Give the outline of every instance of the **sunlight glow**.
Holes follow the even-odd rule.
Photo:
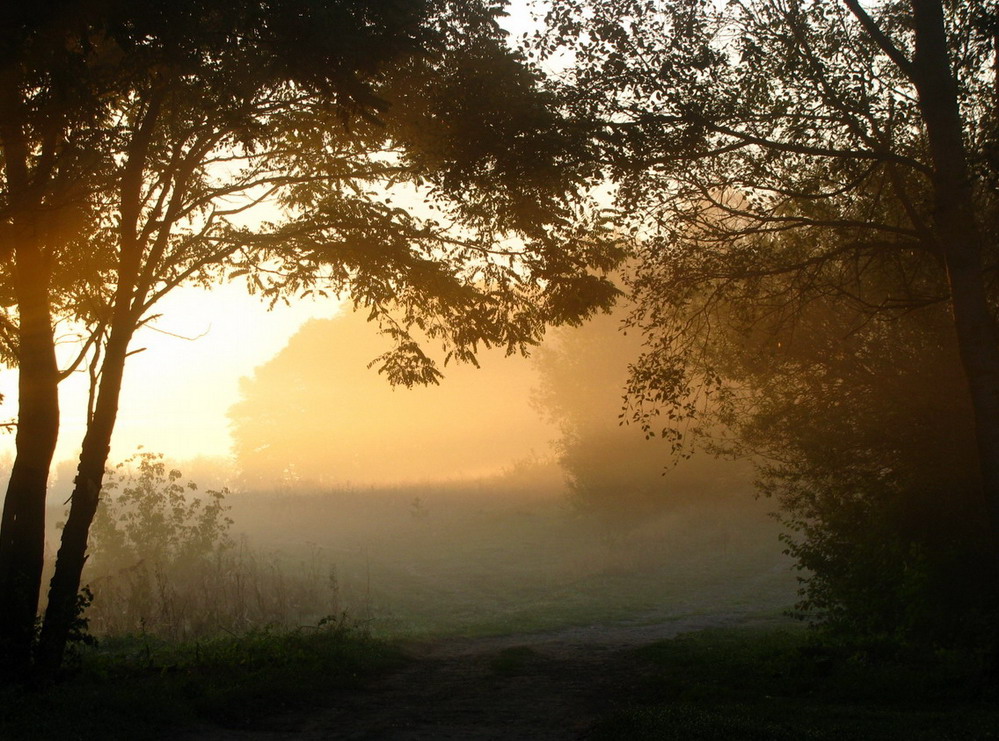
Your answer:
[[[187,288],[174,291],[156,307],[162,317],[138,332],[132,349],[138,352],[129,358],[110,460],[121,460],[140,446],[178,459],[230,456],[230,442],[226,412],[238,398],[238,381],[279,351],[307,319],[333,317],[339,309],[339,301],[299,299],[269,311],[265,301],[247,294],[243,285],[237,282],[205,289]],[[88,379],[85,366],[63,382],[60,391],[63,423],[55,460],[76,457],[85,431]],[[16,417],[17,381],[15,369],[0,370],[0,391],[4,396],[1,408],[4,420]],[[14,435],[0,437],[0,455],[13,455]],[[74,350],[70,347],[63,347],[66,365]]]

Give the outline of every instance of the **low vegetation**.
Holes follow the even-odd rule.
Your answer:
[[[698,615],[779,616],[793,606],[797,584],[790,557],[780,552],[778,523],[767,516],[767,504],[735,490],[711,503],[688,501],[681,488],[647,521],[611,524],[566,500],[553,465],[534,460],[490,480],[364,489],[293,489],[265,494],[202,491],[158,456],[142,452],[117,469],[94,525],[93,558],[88,566],[93,600],[84,613],[99,644],[77,643],[71,668],[55,685],[5,688],[0,738],[158,738],[172,729],[263,727],[285,713],[338,703],[337,691],[353,687],[406,661],[391,639],[506,634],[619,621],[652,623]],[[780,628],[736,628],[687,634],[634,653],[633,686],[623,685],[595,730],[596,739],[999,739],[999,689],[989,681],[985,648],[935,649],[889,635],[845,638],[832,622],[821,632],[783,619]],[[527,643],[502,650],[488,665],[490,681],[515,681],[537,670],[538,653]]]
[[[964,652],[900,652],[891,644],[851,645],[820,640],[814,631],[741,628],[692,633],[639,650],[635,663],[648,662],[655,668],[615,713],[603,720],[593,738],[603,741],[654,739],[658,741],[705,741],[724,738],[734,741],[776,741],[868,739],[899,740],[999,739],[999,689],[988,681],[984,657]]]
[[[9,686],[1,697],[0,739],[158,738],[177,729],[262,728],[288,712],[338,704],[338,691],[357,687],[407,660],[391,639],[508,634],[600,623],[653,623],[700,615],[779,616],[793,605],[797,581],[764,502],[734,495],[711,506],[690,506],[683,497],[648,522],[614,529],[557,496],[539,461],[485,481],[361,490],[291,490],[267,494],[202,492],[157,456],[142,454],[118,470],[96,523],[91,583],[94,603],[84,612],[99,643],[76,644],[71,668],[54,684]],[[606,700],[614,710],[597,723],[597,739],[996,739],[996,688],[985,680],[986,659],[971,652],[906,649],[890,638],[857,646],[782,619],[780,628],[700,631],[634,653],[632,681]],[[521,681],[538,670],[541,655],[527,643],[502,650],[488,664],[487,681]],[[335,619],[316,617],[324,607],[347,612]],[[147,543],[144,561],[133,545]]]
[[[12,685],[0,689],[0,738],[26,741],[60,739],[161,739],[167,729],[204,724],[237,728],[250,726],[264,718],[317,703],[333,690],[356,687],[366,678],[403,661],[399,651],[340,620],[328,620],[316,626],[292,631],[260,630],[237,636],[224,635],[200,641],[170,642],[147,635],[104,639],[98,647],[77,649],[65,677],[52,686]]]
[[[235,537],[228,489],[203,490],[156,454],[140,451],[108,473],[105,492],[97,511],[91,533],[90,555],[83,576],[89,594],[93,597],[84,614],[91,633],[99,637],[148,634],[164,640],[183,641],[263,629],[296,628],[342,612],[336,568],[323,550],[305,545],[289,553],[255,547],[245,535]]]
[[[92,555],[84,575],[94,598],[84,615],[97,638],[145,634],[172,641],[188,641],[263,629],[293,629],[345,611],[378,637],[500,634],[509,631],[542,630],[620,619],[655,620],[699,613],[780,613],[794,601],[795,575],[778,541],[778,527],[747,491],[707,508],[681,498],[655,516],[623,529],[579,512],[567,502],[557,466],[539,461],[527,462],[501,476],[473,481],[361,489],[299,488],[275,492],[202,491],[157,455],[142,454],[116,470],[94,521]]]

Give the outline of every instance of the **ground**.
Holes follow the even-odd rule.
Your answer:
[[[406,645],[411,660],[396,671],[357,691],[335,694],[324,707],[269,718],[251,728],[233,729],[203,726],[179,737],[185,741],[320,741],[325,739],[407,741],[419,739],[482,741],[489,739],[533,739],[548,741],[585,738],[598,719],[628,701],[630,687],[641,681],[645,666],[634,656],[634,649],[690,631],[762,622],[743,613],[711,616],[696,616],[648,624],[641,621],[569,628],[556,631],[475,638],[449,638]]]

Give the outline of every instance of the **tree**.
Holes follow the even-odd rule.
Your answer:
[[[19,364],[19,407],[16,444],[18,453],[10,477],[0,528],[0,659],[6,671],[16,674],[27,665],[43,564],[45,491],[59,424],[57,383],[70,369],[57,369],[53,336],[53,311],[66,307],[76,294],[71,285],[101,269],[100,253],[80,261],[79,239],[93,225],[93,190],[100,185],[105,163],[100,157],[107,133],[102,129],[114,98],[112,60],[106,54],[100,36],[83,36],[79,9],[55,3],[5,5],[0,14],[0,267],[3,307],[17,306],[16,318],[5,311],[0,326],[2,360]]]
[[[435,382],[441,373],[414,338],[413,327],[446,348],[448,360],[472,362],[479,344],[503,346],[512,352],[536,341],[546,323],[574,322],[613,298],[614,287],[585,268],[607,269],[618,257],[610,240],[592,239],[569,218],[571,195],[590,175],[576,164],[575,143],[517,57],[506,49],[492,7],[471,2],[394,4],[246,0],[221,6],[200,2],[86,7],[80,28],[85,48],[99,46],[118,58],[115,99],[98,124],[102,177],[84,182],[98,218],[80,241],[83,248],[100,257],[96,280],[77,282],[71,307],[91,329],[96,391],[40,639],[39,660],[49,670],[58,667],[74,612],[90,523],[97,507],[130,340],[162,296],[180,284],[246,276],[249,287],[274,301],[312,290],[349,296],[395,343],[381,359],[381,369],[393,383]],[[76,245],[58,241],[53,262],[67,261]],[[275,209],[264,220],[248,217],[259,203]],[[436,211],[420,204],[421,196],[433,199]]]
[[[618,204],[640,244],[642,260],[634,285],[639,307],[632,318],[649,344],[628,385],[635,415],[652,431],[663,409],[691,417],[698,407],[683,406],[695,391],[721,399],[733,423],[770,393],[788,394],[755,421],[794,411],[791,400],[817,401],[807,393],[827,393],[827,404],[874,403],[878,395],[844,394],[862,376],[858,365],[833,386],[822,385],[832,359],[804,367],[784,364],[781,343],[808,331],[807,315],[822,306],[843,334],[825,349],[840,357],[852,332],[866,337],[868,356],[881,346],[916,364],[921,350],[936,360],[944,347],[956,348],[962,372],[940,375],[968,396],[979,477],[960,527],[972,538],[980,519],[989,524],[990,561],[979,587],[988,590],[999,563],[999,351],[995,333],[993,263],[996,253],[996,5],[984,0],[965,3],[919,0],[877,3],[869,12],[855,0],[764,1],[721,4],[694,0],[672,4],[601,0],[560,4],[548,16],[553,35],[535,47],[542,55],[568,42],[574,64],[559,85],[578,118],[591,122],[606,170],[616,183]],[[951,341],[932,332],[941,305],[951,312]],[[766,451],[798,446],[791,426],[783,425],[790,438],[768,437]],[[867,439],[863,453],[884,461],[882,442]],[[815,467],[800,483],[802,492],[821,483]],[[927,327],[926,334],[914,336],[909,321]],[[944,508],[947,491],[936,491],[937,507]],[[838,418],[847,424],[858,422],[851,412]],[[912,381],[913,393],[926,393],[926,386]],[[791,371],[813,373],[799,383]],[[851,487],[842,471],[840,492]]]
[[[961,365],[944,307],[936,306],[893,318],[878,317],[859,327],[848,325],[850,316],[819,302],[803,318],[794,336],[786,335],[767,372],[752,370],[742,376],[754,389],[755,408],[743,417],[740,436],[745,447],[769,453],[759,472],[763,489],[780,503],[787,547],[809,574],[801,590],[803,611],[840,633],[935,645],[988,641],[999,595],[989,554],[989,530],[980,499],[981,481],[976,464],[973,412],[963,384]]]
[[[622,326],[633,307],[622,299],[613,312],[594,317],[580,327],[558,329],[535,353],[535,362],[540,382],[535,397],[536,406],[558,424],[560,434],[557,444],[559,461],[567,482],[572,503],[579,512],[612,529],[635,527],[661,515],[689,505],[704,508],[740,497],[750,487],[741,467],[701,456],[688,460],[673,460],[670,444],[621,418],[622,399],[631,366],[643,351],[640,332],[622,332]]]

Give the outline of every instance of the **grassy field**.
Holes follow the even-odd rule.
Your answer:
[[[193,572],[176,573],[126,564],[92,584],[95,600],[89,615],[100,646],[81,649],[73,668],[54,686],[5,689],[0,697],[0,739],[153,739],[169,729],[205,723],[236,726],[327,699],[331,690],[355,686],[405,660],[393,645],[396,640],[522,633],[601,623],[649,624],[696,615],[778,615],[793,603],[797,578],[777,539],[777,528],[751,496],[708,507],[679,506],[625,529],[611,529],[574,513],[556,490],[514,486],[507,480],[471,484],[230,496],[236,546]],[[318,626],[329,614],[347,616]]]
[[[774,627],[746,627],[692,632],[630,653],[634,678],[609,686],[601,701],[613,708],[585,737],[598,741],[637,741],[643,739],[698,741],[729,739],[736,741],[865,740],[985,741],[999,738],[999,687],[984,680],[983,663],[968,655],[946,654],[901,655],[822,643],[802,627]],[[176,737],[178,730],[201,728],[202,739],[222,728],[256,730],[291,712],[302,718],[337,701],[338,692],[360,687],[367,680],[408,662],[399,649],[336,623],[310,630],[263,632],[186,644],[168,644],[147,639],[118,639],[83,653],[73,671],[55,686],[8,688],[0,693],[0,738],[21,741],[61,739],[152,739]],[[478,698],[488,704],[496,682],[518,682],[538,663],[536,651],[520,645],[494,654]],[[417,682],[423,672],[404,674]],[[424,688],[412,687],[416,698]]]
[[[237,728],[251,725],[260,718],[312,706],[336,690],[356,687],[371,675],[389,669],[404,660],[398,650],[363,633],[338,624],[288,632],[264,631],[188,643],[167,643],[147,637],[108,639],[98,649],[84,649],[71,663],[69,671],[55,684],[0,688],[0,737],[12,741],[65,741],[161,739],[170,730],[205,723]]]
[[[227,631],[234,633],[269,627],[294,628],[345,612],[376,636],[392,638],[487,634],[550,629],[608,621],[657,621],[698,614],[778,614],[794,603],[797,577],[778,540],[777,526],[767,515],[767,505],[744,492],[705,507],[682,503],[626,527],[613,528],[573,511],[566,502],[561,479],[523,484],[508,476],[493,480],[377,489],[294,490],[230,494],[233,547],[196,562],[196,568],[171,568],[139,559],[83,573],[95,596],[89,613],[92,631],[98,636],[148,633],[183,641]]]
[[[603,741],[634,741],[642,739],[697,741],[728,739],[735,741],[866,740],[984,741],[999,738],[999,687],[986,681],[983,662],[966,655],[930,653],[900,656],[875,650],[818,643],[806,630],[756,630],[744,628],[693,633],[639,650],[635,659],[653,664],[653,672],[622,701],[620,709],[602,722],[593,738]]]
[[[625,530],[612,530],[573,513],[559,497],[488,487],[471,491],[442,487],[371,492],[341,492],[249,498],[234,504],[233,517],[258,545],[305,569],[318,558],[335,570],[339,607],[366,624],[375,635],[389,637],[472,635],[548,629],[619,620],[652,622],[692,614],[745,613],[779,613],[794,603],[797,577],[777,538],[777,526],[766,514],[766,506],[748,496],[727,506],[678,508]]]

